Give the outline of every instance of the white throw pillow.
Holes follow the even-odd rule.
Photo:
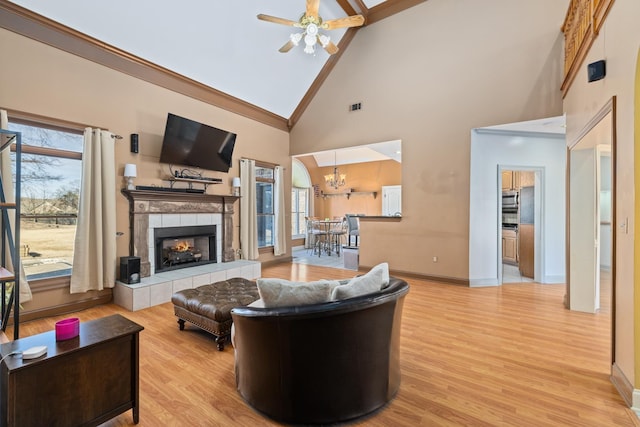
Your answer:
[[[258,299],[246,306],[248,307],[261,308],[265,308],[264,301],[263,303],[262,299]]]
[[[355,277],[352,279],[345,285],[336,286],[333,290],[331,297],[332,300],[340,300],[376,292],[388,286],[389,282],[389,274],[388,263],[382,263],[377,265],[364,275]]]
[[[333,289],[339,285],[339,282],[334,280],[322,280],[314,282],[294,282],[282,279],[257,279],[257,285],[261,300],[266,308],[286,306],[295,306],[326,302],[331,301],[331,296]]]

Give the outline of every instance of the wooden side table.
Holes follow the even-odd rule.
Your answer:
[[[57,342],[53,331],[19,339],[12,342],[0,345],[0,357],[36,346],[47,345],[47,354],[37,359],[27,360],[13,356],[8,356],[0,366],[0,426],[96,426],[132,408],[134,424],[139,422],[139,334],[144,328],[120,315],[114,315],[103,318],[81,323],[79,336],[69,340]]]

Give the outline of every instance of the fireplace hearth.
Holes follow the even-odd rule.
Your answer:
[[[216,262],[216,225],[206,225],[204,226],[187,226],[158,228],[154,229],[155,251],[156,256],[155,265],[155,273],[182,268],[191,267],[195,264],[207,264]]]

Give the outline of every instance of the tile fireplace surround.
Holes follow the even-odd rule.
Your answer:
[[[129,200],[130,230],[130,253],[141,258],[141,283],[128,285],[117,281],[114,290],[114,303],[133,311],[170,301],[171,295],[177,291],[235,277],[254,279],[261,276],[261,266],[258,261],[236,260],[233,248],[233,225],[234,203],[238,200],[238,196],[140,190],[121,190]],[[159,228],[194,225],[216,225],[216,263],[199,265],[154,274],[155,264],[155,255],[154,228]]]

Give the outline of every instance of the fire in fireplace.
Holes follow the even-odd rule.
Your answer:
[[[216,262],[216,225],[210,225],[206,226],[195,226],[154,228],[156,261],[155,266],[155,272],[158,272],[193,266],[196,263],[211,263]]]
[[[181,240],[174,244],[169,239],[165,239],[162,245],[168,245],[163,248],[163,263],[168,264],[169,267],[182,263],[189,262],[197,262],[201,260],[202,254],[200,250],[194,246],[193,239]]]

